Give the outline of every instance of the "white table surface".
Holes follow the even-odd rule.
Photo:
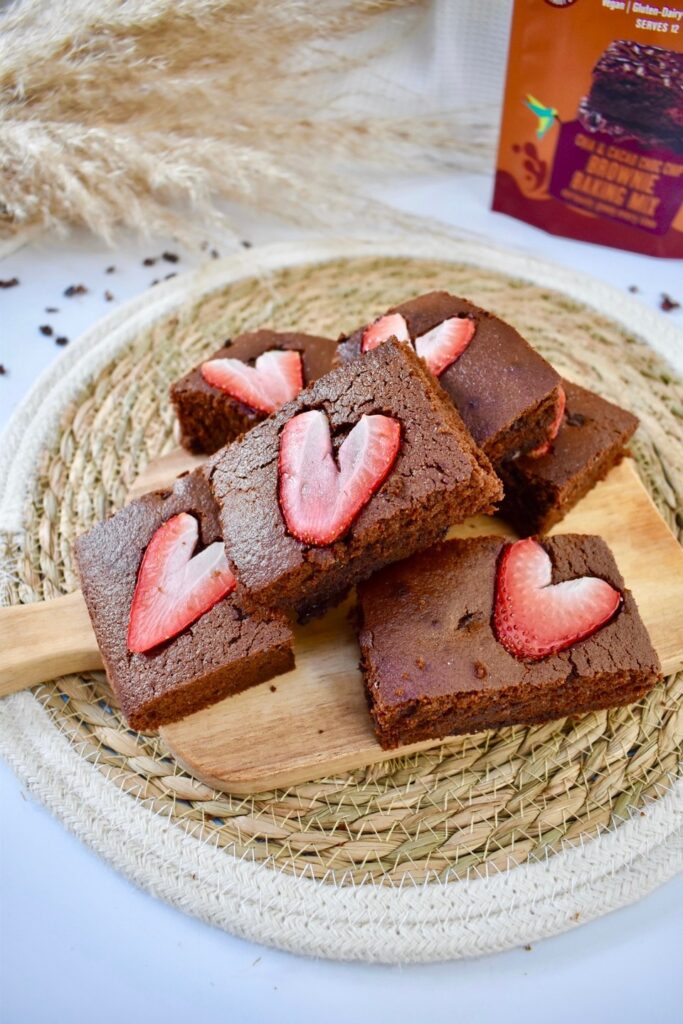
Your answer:
[[[313,961],[253,945],[188,918],[130,885],[74,838],[26,794],[7,767],[0,763],[3,824],[0,836],[0,1021],[6,1024],[74,1021],[176,1023],[228,1020],[234,1024],[269,1021],[326,1024],[372,1019],[374,1023],[457,1019],[474,1024],[597,1021],[623,1024],[681,1020],[679,967],[683,933],[683,876],[678,878],[635,905],[533,947],[473,961],[401,968]],[[8,372],[0,377],[0,427],[38,375],[63,350],[37,330],[43,324],[72,339],[116,304],[141,292],[154,278],[193,267],[203,258],[166,239],[143,243],[126,237],[112,250],[90,237],[80,233],[66,241],[44,236],[0,261],[0,279],[19,277],[19,287],[0,291],[0,362]],[[564,265],[589,272],[623,290],[635,283],[641,300],[657,308],[662,291],[683,302],[681,262],[662,261],[557,238],[488,210],[491,181],[483,176],[461,175],[457,179],[427,178],[382,187],[382,196],[408,210],[439,218]],[[239,212],[244,238],[255,244],[302,237],[305,232]],[[180,263],[142,267],[142,259],[168,250],[181,254]],[[89,287],[86,295],[68,300],[62,290],[79,282]],[[681,309],[666,315],[683,324]],[[104,301],[105,288],[115,295],[113,302]],[[57,315],[44,313],[47,306],[59,307]]]

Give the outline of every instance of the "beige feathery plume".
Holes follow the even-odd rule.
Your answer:
[[[32,224],[59,228],[82,224],[108,238],[119,224],[151,232],[188,230],[182,207],[192,206],[195,227],[220,218],[229,227],[229,215],[216,213],[219,199],[244,202],[302,223],[350,224],[369,213],[382,220],[381,205],[360,197],[357,185],[363,171],[390,166],[413,171],[428,165],[477,165],[491,153],[490,125],[436,118],[364,117],[350,112],[342,91],[345,72],[366,65],[411,30],[422,5],[416,0],[59,0],[19,0],[0,17],[0,235],[10,235]]]

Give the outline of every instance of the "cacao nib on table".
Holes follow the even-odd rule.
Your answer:
[[[680,308],[680,303],[665,293],[662,293],[660,303],[660,309],[665,312],[670,312],[676,309]]]

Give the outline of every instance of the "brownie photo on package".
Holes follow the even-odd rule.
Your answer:
[[[620,137],[632,137],[646,144],[665,146],[677,153],[683,153],[683,54],[657,46],[649,46],[623,39],[613,41],[603,53],[595,65],[590,93],[581,103],[579,117],[583,125],[590,131],[597,130]]]

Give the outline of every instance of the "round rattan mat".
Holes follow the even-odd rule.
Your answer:
[[[320,879],[324,886],[371,884],[391,887],[413,882],[467,886],[467,879],[502,871],[523,875],[523,862],[552,859],[560,851],[617,830],[626,819],[642,815],[680,778],[683,731],[683,675],[669,678],[637,705],[530,728],[512,728],[455,739],[438,749],[286,789],[247,797],[215,791],[189,776],[170,757],[159,737],[138,735],[125,726],[103,673],[66,677],[33,690],[33,696],[79,760],[148,814],[161,816],[170,829],[230,858],[245,859],[292,876]],[[226,337],[265,323],[333,336],[371,318],[400,299],[439,287],[462,294],[511,321],[562,372],[636,412],[642,422],[633,449],[641,475],[665,520],[680,536],[683,483],[683,384],[645,342],[614,321],[564,294],[468,263],[369,255],[261,271],[204,292],[201,281],[193,283],[193,296],[125,339],[88,380],[79,380],[31,475],[23,508],[23,531],[3,534],[10,571],[4,578],[4,604],[51,598],[78,587],[70,549],[77,534],[124,503],[127,489],[149,459],[174,447],[173,419],[167,398],[168,385]]]

